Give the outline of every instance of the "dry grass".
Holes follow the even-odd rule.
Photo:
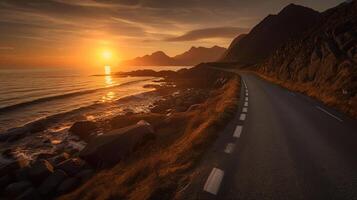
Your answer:
[[[302,83],[301,82],[285,81],[280,80],[274,76],[269,76],[256,72],[255,73],[259,76],[271,82],[275,83],[284,87],[290,90],[299,92],[307,95],[318,100],[327,105],[347,114],[352,117],[356,119],[357,117],[357,97],[347,98],[335,93],[336,90],[329,86],[323,87],[322,86],[318,87],[312,82]]]
[[[140,117],[152,123],[158,136],[155,141],[152,142],[136,152],[126,161],[118,164],[112,168],[100,172],[85,184],[75,191],[60,198],[63,199],[172,199],[177,191],[190,181],[193,170],[206,148],[212,143],[217,136],[218,131],[233,117],[238,105],[240,82],[239,77],[234,77],[227,82],[223,87],[213,90],[210,96],[199,109],[188,112],[176,113],[169,117],[158,114],[142,116]]]

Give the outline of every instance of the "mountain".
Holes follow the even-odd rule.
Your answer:
[[[123,61],[122,63],[123,65],[134,66],[152,66],[157,65],[161,66],[164,65],[168,66],[172,65],[176,65],[176,60],[175,60],[167,55],[163,52],[162,51],[158,51],[151,54],[152,55],[147,55],[140,57],[135,58],[131,60]]]
[[[163,52],[162,51],[158,51],[150,55],[147,55],[129,60],[124,61],[120,64],[128,66],[156,66],[154,65],[161,66],[187,65],[194,65],[198,64],[202,62],[209,62],[218,60],[226,50],[224,47],[214,46],[210,48],[200,47],[193,47],[187,51],[181,54],[177,55],[173,57],[170,57]]]
[[[292,86],[291,88],[304,92],[319,99],[324,102],[350,114],[357,117],[357,1],[349,1],[339,5],[322,13],[317,23],[306,32],[299,37],[286,43],[282,46],[264,62],[259,67],[259,72],[280,81]]]
[[[320,13],[309,8],[293,4],[287,6],[276,15],[269,15],[257,25],[246,35],[243,37],[238,35],[238,38],[234,39],[230,47],[221,60],[227,62],[238,62],[244,64],[253,64],[262,61],[274,52],[279,47],[290,39],[298,36],[315,24],[319,17]]]
[[[189,50],[181,54],[174,57],[173,58],[183,65],[195,65],[204,62],[210,62],[218,60],[223,54],[226,50],[227,49],[222,47],[216,46],[211,47],[213,48],[197,47],[193,47]]]
[[[225,57],[229,57],[230,52],[232,52],[236,45],[238,45],[239,42],[246,36],[248,35],[246,34],[241,34],[239,35],[232,41],[230,45],[226,51],[227,52],[224,52],[221,58],[222,59],[227,58]]]

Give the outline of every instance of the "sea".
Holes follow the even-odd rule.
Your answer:
[[[0,69],[0,134],[41,120],[44,121],[54,122],[65,118],[72,119],[69,124],[75,120],[86,119],[92,120],[100,117],[104,117],[114,115],[125,110],[131,110],[135,112],[143,112],[155,99],[144,94],[150,93],[154,88],[143,87],[148,84],[157,84],[158,77],[120,77],[115,75],[110,66],[104,66],[102,72],[94,73],[87,70],[60,68],[44,68]],[[131,69],[176,70],[189,67],[185,66],[165,67],[142,67],[138,66]]]

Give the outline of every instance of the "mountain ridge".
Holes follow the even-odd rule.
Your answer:
[[[320,13],[310,8],[294,4],[290,4],[284,8],[277,14],[273,15],[269,15],[266,17],[259,23],[245,36],[238,41],[235,45],[231,45],[224,57],[222,57],[221,61],[228,62],[238,62],[244,64],[252,64],[263,61],[266,58],[280,46],[293,37],[295,37],[303,32],[315,24],[320,15]]]
[[[304,93],[312,97],[353,117],[357,118],[357,0],[345,2],[344,3],[320,13],[308,8],[291,4],[282,9],[277,15],[269,15],[253,28],[252,31],[238,41],[233,41],[221,61],[229,64],[231,62],[240,67],[245,67],[256,72],[263,77],[269,80],[288,88],[293,91]],[[283,30],[287,32],[280,35],[279,30]],[[276,33],[279,37],[275,36]]]
[[[322,13],[318,22],[306,32],[299,37],[287,42],[277,50],[261,64],[257,64],[259,73],[272,78],[280,82],[291,89],[306,93],[320,100],[329,105],[337,108],[353,116],[357,117],[357,1],[351,1],[350,3],[346,2],[341,4]]]
[[[131,66],[137,65],[140,66],[151,66],[155,65],[160,66],[185,65],[196,65],[203,62],[210,62],[218,60],[226,50],[226,48],[220,47],[216,45],[210,48],[204,47],[197,47],[193,46],[188,50],[182,53],[172,57],[169,56],[162,51],[157,51],[152,53],[152,54],[134,58],[135,59],[126,60],[121,63],[122,65]]]

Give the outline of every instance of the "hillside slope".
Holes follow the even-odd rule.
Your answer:
[[[321,16],[317,24],[304,34],[298,39],[289,42],[280,48],[259,67],[259,72],[275,80],[292,89],[304,92],[326,103],[352,115],[357,116],[357,50],[357,2],[353,1],[349,3],[344,3],[332,9],[325,11]]]
[[[269,15],[251,30],[251,32],[242,38],[237,38],[234,40],[222,59],[225,62],[238,62],[244,64],[254,64],[262,61],[275,51],[279,47],[290,39],[298,36],[315,24],[316,21],[319,16],[319,12],[318,12],[306,7],[290,4],[282,10],[276,15]]]

